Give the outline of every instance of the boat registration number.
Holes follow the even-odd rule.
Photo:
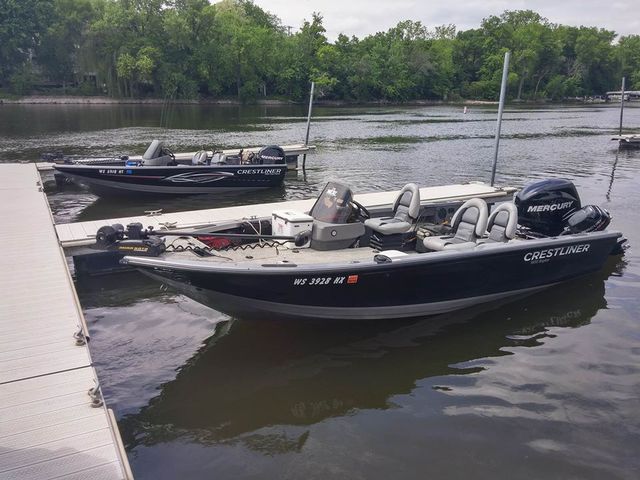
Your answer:
[[[339,276],[317,277],[299,277],[293,279],[293,286],[312,286],[333,285],[354,284],[358,282],[358,275],[351,275],[347,276]]]

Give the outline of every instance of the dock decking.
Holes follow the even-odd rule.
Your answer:
[[[0,217],[4,226],[0,231],[0,392],[0,478],[14,479],[31,478],[79,478],[128,479],[131,474],[113,415],[103,404],[100,393],[94,399],[87,393],[98,384],[88,347],[81,341],[87,330],[63,252],[58,242],[46,196],[40,186],[40,178],[35,164],[0,164],[0,175],[5,180],[0,187]],[[80,333],[78,342],[74,335]]]
[[[166,229],[194,229],[203,228],[222,222],[235,220],[251,216],[270,216],[274,210],[289,210],[301,212],[310,211],[316,198],[312,199],[211,209],[149,215],[140,214],[140,216],[63,224],[56,225],[56,230],[62,247],[66,248],[90,245],[94,243],[97,230],[102,226],[119,223],[125,226],[133,222],[140,222],[144,227],[153,226],[155,230]],[[512,195],[516,189],[510,187],[500,188],[481,183],[463,184],[420,188],[421,204],[425,204],[446,201],[464,201],[473,197],[492,198],[498,199]],[[392,204],[400,191],[379,192],[354,195],[357,201],[369,209]]]

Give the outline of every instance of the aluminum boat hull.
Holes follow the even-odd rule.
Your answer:
[[[127,193],[145,193],[171,195],[200,194],[238,190],[242,191],[269,188],[281,185],[287,171],[286,164],[266,165],[209,165],[145,166],[83,165],[56,165],[54,169],[76,182],[82,183],[99,195],[109,195]]]
[[[606,231],[533,240],[513,241],[506,244],[463,251],[415,253],[383,263],[373,261],[297,265],[291,264],[234,264],[165,258],[125,257],[124,261],[151,276],[177,288],[195,300],[231,315],[270,318],[274,316],[322,319],[372,319],[414,317],[447,312],[501,299],[529,294],[600,269],[616,246],[621,233]],[[328,262],[332,252],[327,252]]]

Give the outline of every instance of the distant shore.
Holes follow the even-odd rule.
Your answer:
[[[154,105],[162,105],[166,103],[164,99],[149,98],[145,99],[133,98],[115,98],[103,96],[80,96],[32,95],[13,98],[0,98],[0,105],[5,104],[11,105],[18,104],[30,105],[34,104],[53,105],[57,104],[64,105],[125,105],[129,104]],[[326,106],[342,106],[365,105],[373,106],[396,105],[404,105],[411,106],[452,104],[475,105],[490,105],[497,104],[497,101],[463,100],[453,102],[430,100],[415,100],[401,103],[384,101],[384,100],[361,103],[327,100],[316,100],[313,105]],[[175,104],[198,105],[243,105],[240,101],[233,99],[201,99],[197,100],[173,100],[169,103]],[[278,106],[295,105],[306,105],[306,102],[295,102],[287,100],[272,99],[257,100],[256,105]]]

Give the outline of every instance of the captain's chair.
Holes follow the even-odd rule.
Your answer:
[[[404,185],[394,203],[392,217],[373,218],[365,220],[365,226],[384,235],[388,235],[408,232],[416,222],[420,211],[420,194],[418,186],[412,183]]]
[[[361,222],[353,220],[353,194],[348,186],[335,182],[328,182],[309,213],[313,220],[310,248],[317,250],[332,250],[348,248],[354,244],[365,232],[365,227]]]
[[[174,158],[170,155],[164,147],[164,143],[156,139],[150,145],[143,155],[141,163],[144,166],[165,166],[174,163]]]
[[[488,217],[488,208],[486,202],[482,199],[476,197],[465,202],[456,212],[451,220],[452,231],[449,235],[438,237],[426,237],[423,242],[426,249],[435,251],[472,248],[476,246],[476,242],[484,233],[487,225]]]
[[[516,234],[518,215],[517,208],[514,203],[502,203],[496,207],[488,218],[487,229],[488,238],[482,240],[483,243],[503,243],[515,238]]]

